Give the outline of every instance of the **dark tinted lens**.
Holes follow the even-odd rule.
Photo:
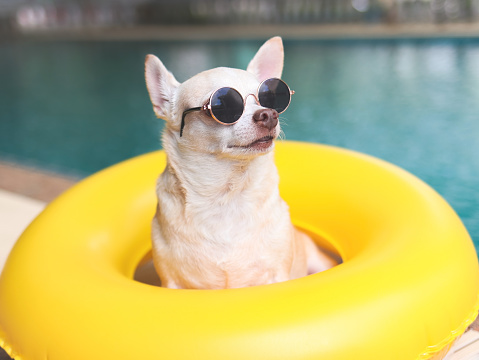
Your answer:
[[[291,96],[289,87],[282,80],[273,78],[264,81],[261,86],[258,93],[258,98],[261,105],[268,108],[275,109],[279,113],[285,111],[289,104]]]
[[[219,121],[223,123],[230,124],[236,122],[241,116],[243,112],[244,106],[243,99],[241,95],[234,89],[227,87],[216,90],[211,99],[211,111],[214,117]]]

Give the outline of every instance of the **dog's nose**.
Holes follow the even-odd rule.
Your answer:
[[[273,109],[260,109],[255,112],[253,116],[254,121],[260,125],[265,126],[268,130],[272,130],[278,123],[278,121],[279,115],[277,111]]]

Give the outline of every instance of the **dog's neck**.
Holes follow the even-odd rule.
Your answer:
[[[274,156],[273,152],[258,156],[247,158],[239,158],[223,157],[216,154],[200,153],[184,146],[180,151],[176,143],[163,140],[163,145],[168,156],[167,168],[166,172],[170,178],[169,183],[185,196],[188,203],[194,203],[199,200],[225,204],[237,196],[245,195],[249,192],[262,193],[263,196],[259,197],[260,201],[264,201],[267,196],[277,191],[279,179],[274,161]]]

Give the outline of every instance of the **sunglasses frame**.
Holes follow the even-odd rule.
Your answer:
[[[277,78],[269,78],[262,81],[259,85],[256,91],[256,95],[252,93],[247,95],[244,98],[238,90],[232,87],[222,87],[217,89],[211,94],[209,99],[207,103],[200,107],[196,107],[188,109],[183,112],[182,117],[180,132],[180,137],[182,137],[183,131],[185,124],[185,119],[186,115],[192,112],[197,111],[205,111],[207,114],[209,116],[219,123],[226,126],[233,125],[237,123],[241,117],[244,111],[246,104],[247,99],[249,96],[253,96],[257,103],[261,105],[258,97],[260,88],[266,81],[273,80],[278,80],[285,84],[289,90],[290,96],[289,101],[286,107],[279,113],[283,113],[289,106],[291,102],[291,96],[296,92],[290,88],[286,82],[281,79]],[[212,107],[211,104],[213,96],[215,95],[217,91],[224,88],[233,89],[240,95],[243,100],[243,110],[239,118],[235,122],[227,123],[223,122],[215,117],[215,116],[211,110]]]

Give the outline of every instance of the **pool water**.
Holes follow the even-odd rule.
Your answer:
[[[373,40],[285,41],[286,58],[283,79],[296,91],[289,109],[281,116],[286,139],[331,144],[364,152],[397,164],[424,180],[446,198],[462,219],[479,249],[479,39],[404,40]],[[261,43],[257,41],[105,42],[24,42],[0,42],[0,159],[22,163],[78,176],[85,176],[124,159],[160,148],[159,136],[163,123],[154,116],[144,83],[143,64],[146,53],[157,54],[180,81],[208,68],[222,66],[245,68]]]

